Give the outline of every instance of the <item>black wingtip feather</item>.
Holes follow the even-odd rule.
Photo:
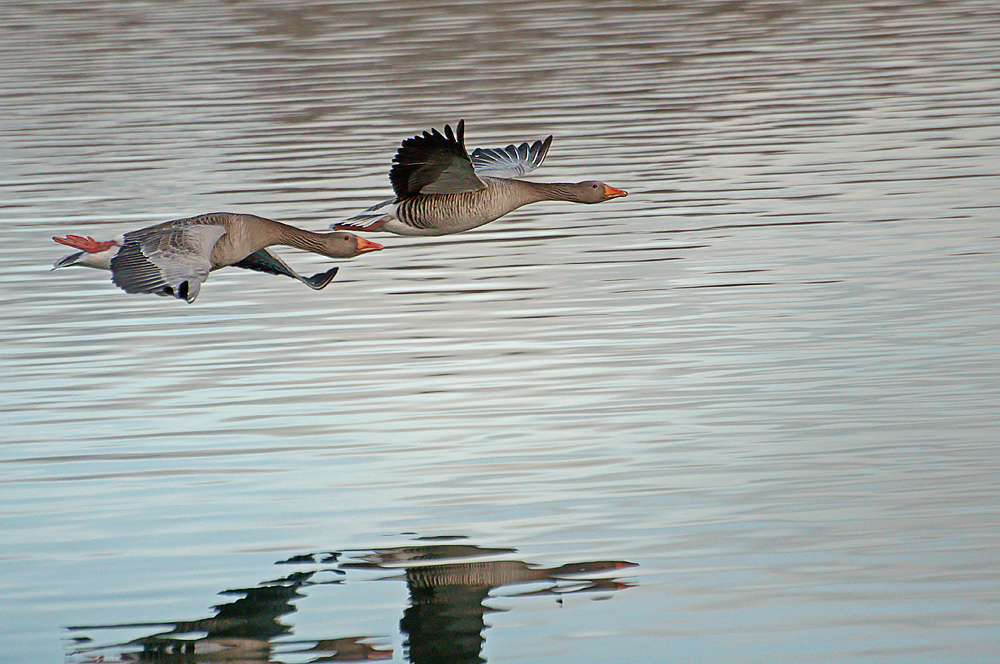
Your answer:
[[[324,288],[333,280],[339,269],[339,267],[335,267],[325,272],[316,274],[311,277],[303,279],[303,281],[306,285],[315,290],[320,290]]]
[[[464,120],[460,120],[454,131],[450,125],[445,125],[443,134],[435,128],[404,140],[395,155],[390,173],[390,180],[398,201],[420,194],[424,188],[433,185],[442,174],[457,163],[468,162],[468,176],[457,187],[462,190],[481,188],[475,177],[464,142]]]

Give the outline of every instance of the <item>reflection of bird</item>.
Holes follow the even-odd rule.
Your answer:
[[[115,239],[103,242],[72,235],[65,238],[54,237],[55,242],[82,250],[58,261],[54,268],[76,265],[112,270],[112,281],[128,293],[150,293],[182,299],[193,303],[210,271],[232,265],[271,274],[290,276],[315,289],[324,288],[334,276],[337,268],[309,277],[300,276],[265,248],[274,245],[287,245],[332,258],[349,258],[381,249],[380,245],[348,233],[316,233],[253,215],[226,213],[213,213],[168,222],[128,233]]]
[[[447,564],[422,567],[411,567],[406,570],[407,583],[412,588],[455,586],[496,587],[542,581],[554,581],[575,575],[586,574],[631,567],[635,564],[622,561],[594,561],[565,564],[557,567],[547,568],[536,567],[522,561],[510,560]]]
[[[432,560],[438,560],[446,558],[464,558],[509,553],[513,553],[517,549],[509,548],[491,548],[468,544],[428,544],[382,549],[376,549],[357,557],[365,563],[346,562],[342,567],[383,567],[389,565],[409,565]]]
[[[298,641],[290,639],[292,628],[281,619],[297,610],[294,603],[303,596],[299,589],[314,584],[311,580],[316,572],[301,572],[252,587],[222,591],[222,595],[237,596],[236,600],[215,606],[215,616],[190,621],[69,627],[70,630],[115,629],[159,627],[169,627],[168,631],[147,635],[122,644],[80,649],[77,654],[87,653],[89,661],[110,661],[114,650],[120,650],[114,661],[201,662],[238,662],[242,664],[265,664],[272,662],[277,638],[286,655],[290,646],[302,646],[294,652],[316,655],[310,661],[318,662],[379,660],[392,658],[392,651],[379,648],[371,643],[379,639],[373,636],[357,636]],[[194,633],[203,633],[194,639]]]
[[[435,129],[404,141],[394,158],[389,177],[396,196],[334,226],[338,230],[380,230],[398,234],[435,236],[462,232],[488,223],[526,204],[542,201],[568,201],[582,203],[598,203],[614,198],[626,196],[626,192],[597,181],[575,183],[536,183],[515,179],[537,168],[546,156],[552,137],[534,143],[495,149],[476,149],[470,157],[464,145],[464,121],[460,120],[454,133],[447,124],[443,135]]]
[[[517,560],[460,560],[516,551],[512,549],[488,548],[462,543],[378,549],[358,555],[362,562],[338,562],[344,553],[330,551],[299,554],[277,562],[283,564],[334,566],[300,571],[252,587],[224,591],[222,595],[239,596],[234,600],[215,607],[215,616],[191,621],[68,627],[71,631],[159,627],[168,629],[114,645],[80,647],[72,654],[88,656],[88,661],[102,661],[117,653],[116,659],[171,662],[237,661],[246,664],[272,662],[276,645],[282,647],[281,654],[307,655],[312,662],[325,662],[391,659],[394,653],[378,644],[385,639],[369,636],[336,636],[332,638],[292,640],[292,628],[282,619],[297,610],[295,604],[305,588],[320,585],[341,586],[352,577],[316,581],[317,574],[355,569],[403,571],[408,588],[411,600],[399,623],[405,635],[408,659],[413,664],[481,664],[486,615],[497,610],[486,605],[492,590],[508,585],[530,583],[531,591],[504,594],[504,598],[549,594],[559,597],[568,593],[621,590],[631,585],[600,573],[635,566],[625,561],[589,561],[542,568]],[[445,559],[452,561],[429,565],[427,561]]]
[[[319,641],[309,650],[326,653],[309,661],[313,663],[323,662],[346,661],[352,662],[391,659],[394,653],[390,650],[377,649],[365,640],[371,637],[346,637],[335,639],[327,639]]]
[[[510,585],[537,582],[550,582],[550,588],[525,594],[560,593],[556,585],[563,577],[621,569],[635,564],[622,561],[596,561],[567,564],[550,568],[538,568],[516,559],[407,567],[405,575],[411,598],[411,606],[405,611],[400,627],[408,635],[407,644],[410,661],[414,664],[480,664],[486,613],[491,610],[484,603],[494,588]],[[610,579],[585,579],[581,586],[570,592],[582,592],[592,590],[618,590],[628,586]]]

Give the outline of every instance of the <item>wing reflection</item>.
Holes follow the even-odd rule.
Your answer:
[[[140,623],[68,627],[75,632],[99,630],[163,627],[167,630],[122,643],[94,648],[78,649],[74,654],[83,662],[109,661],[109,652],[118,652],[122,661],[144,661],[193,663],[223,661],[238,664],[267,664],[273,661],[274,639],[291,633],[291,627],[280,621],[281,617],[296,611],[294,601],[304,596],[299,589],[318,584],[313,580],[316,570],[263,582],[256,587],[222,591],[221,595],[242,595],[235,601],[215,606],[216,615],[205,619],[154,624]],[[370,643],[379,640],[371,636],[353,636],[302,642],[281,640],[283,646],[297,646],[305,651],[315,651],[316,657],[310,660],[316,662],[377,660],[391,658],[392,651],[379,649]]]
[[[486,661],[482,657],[486,614],[500,609],[490,608],[486,600],[530,596],[553,596],[560,604],[565,594],[600,591],[609,593],[631,586],[609,575],[634,564],[622,561],[586,561],[546,568],[511,559],[484,559],[515,553],[515,549],[484,548],[473,545],[448,543],[359,551],[303,553],[275,564],[314,566],[310,571],[298,572],[251,587],[223,591],[222,595],[239,595],[234,601],[215,606],[215,616],[198,620],[161,623],[102,625],[69,627],[75,633],[100,630],[161,628],[161,631],[118,644],[76,648],[71,656],[73,662],[107,661],[116,655],[123,661],[183,662],[187,664],[224,661],[239,664],[263,664],[283,660],[290,652],[311,662],[366,661],[392,658],[393,652],[385,647],[388,636],[347,636],[305,641],[290,640],[292,629],[281,617],[296,612],[295,601],[305,596],[302,589],[317,585],[337,585],[355,581],[350,575],[364,571],[393,572],[386,580],[405,580],[411,599],[399,623],[405,639],[406,655],[412,664],[479,664]],[[78,645],[91,641],[82,635],[76,639]],[[330,572],[336,575],[333,580],[325,580]],[[323,571],[322,581],[314,578]]]

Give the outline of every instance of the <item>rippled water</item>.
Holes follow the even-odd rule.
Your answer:
[[[0,157],[2,417],[0,593],[4,661],[207,660],[225,648],[231,661],[568,662],[989,662],[1000,647],[998,411],[1000,42],[994,2],[389,3],[66,2],[7,6],[0,28]],[[433,239],[373,235],[387,250],[346,262],[330,287],[316,293],[293,281],[234,269],[213,273],[195,304],[124,294],[94,269],[48,270],[66,252],[48,238],[68,233],[105,237],[165,220],[218,210],[255,213],[318,230],[388,196],[388,163],[403,137],[465,117],[469,147],[556,136],[537,181],[601,179],[631,194],[599,206],[539,203],[470,233]],[[284,249],[278,253],[306,274],[328,268],[324,258]]]

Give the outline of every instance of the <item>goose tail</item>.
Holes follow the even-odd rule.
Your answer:
[[[396,199],[387,199],[345,220],[331,225],[332,230],[365,231],[372,231],[376,230],[393,218],[380,210],[393,203]]]
[[[66,256],[56,261],[51,269],[53,270],[74,265],[80,262],[81,257],[87,252],[81,251]]]

